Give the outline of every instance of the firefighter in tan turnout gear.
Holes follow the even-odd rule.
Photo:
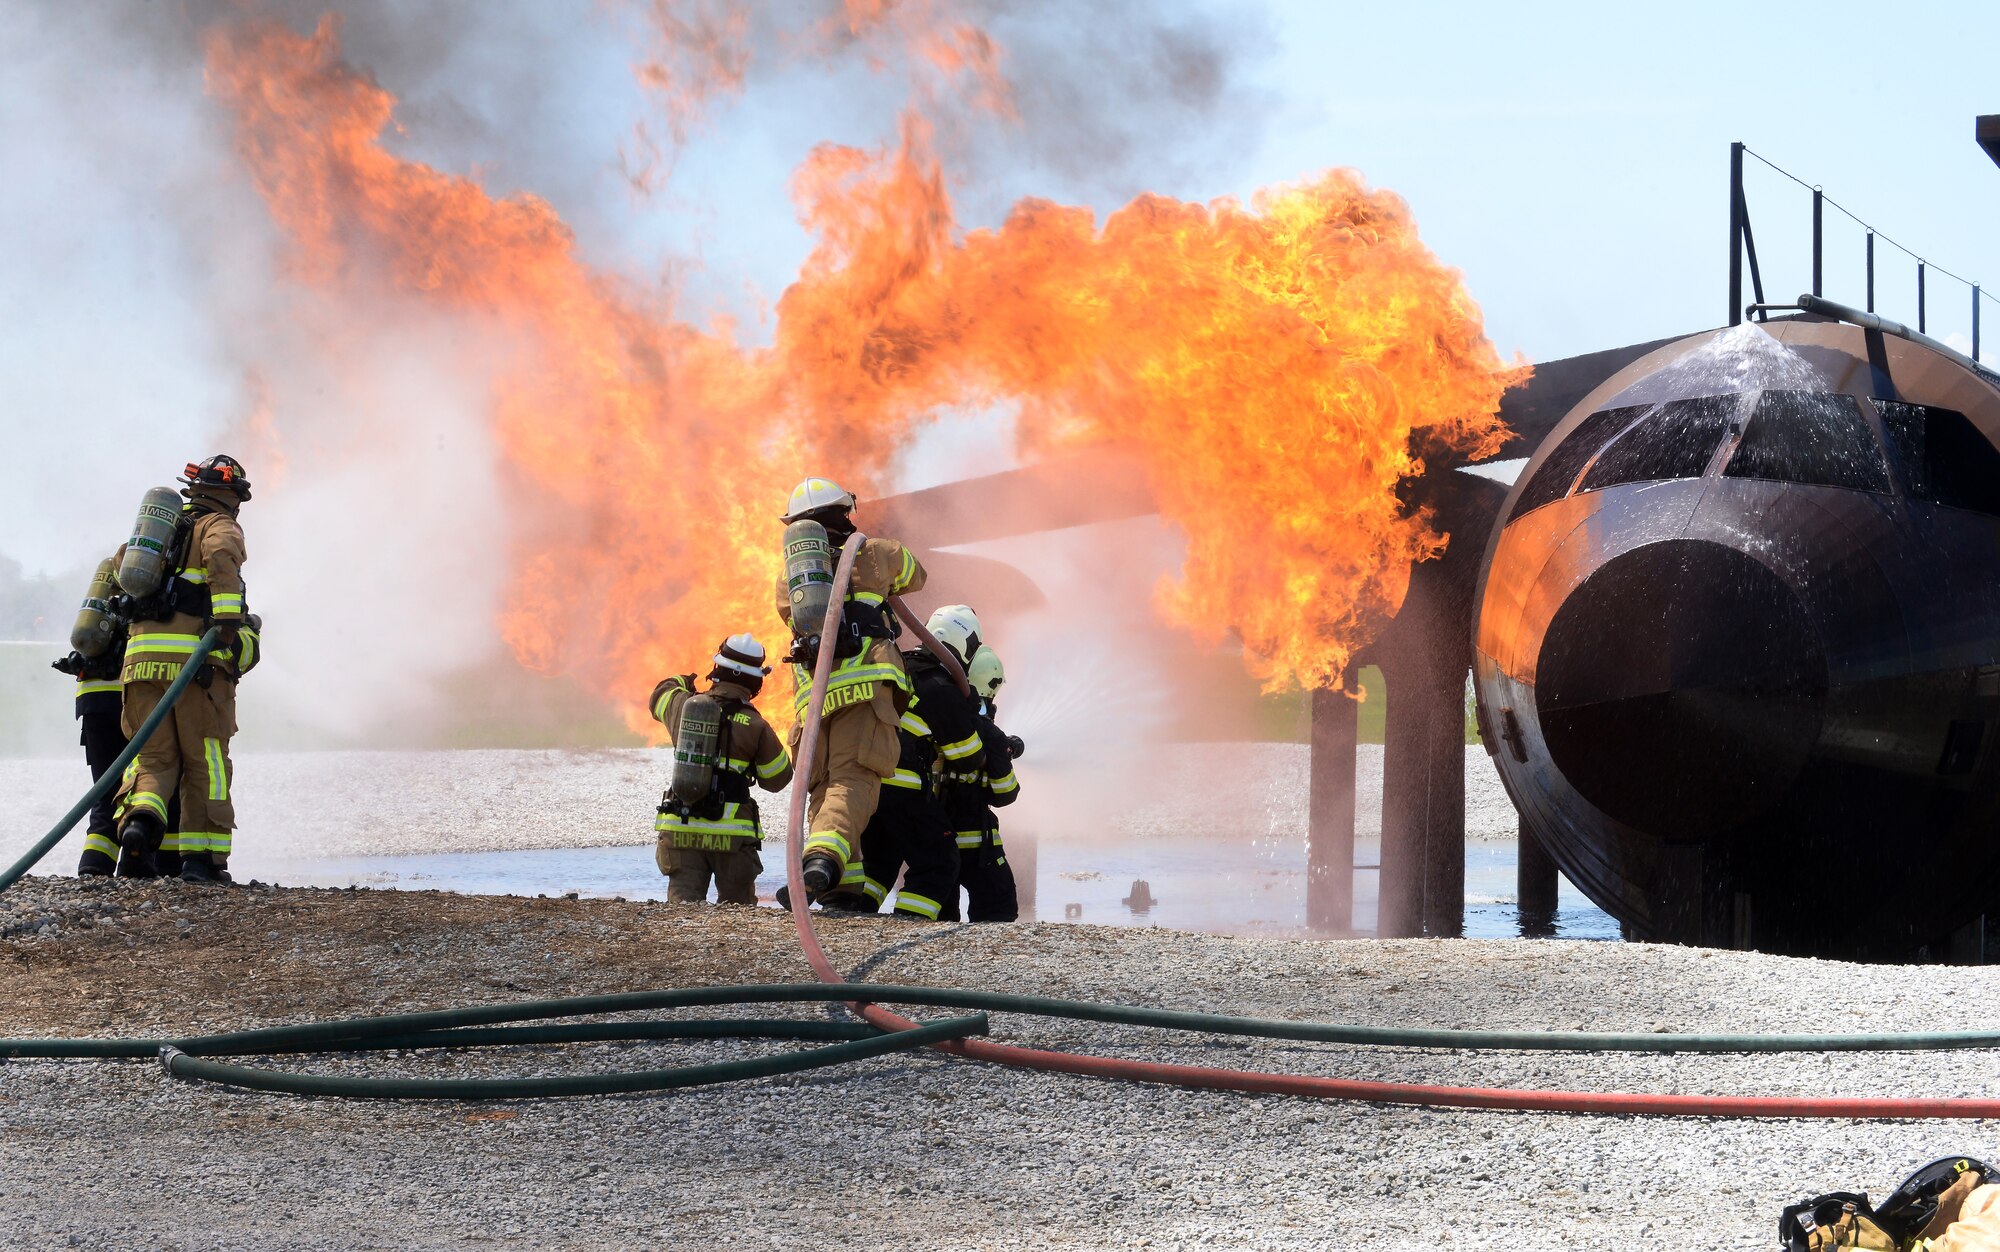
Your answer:
[[[810,477],[794,488],[783,521],[787,523],[787,576],[777,586],[778,615],[793,629],[794,722],[789,743],[796,756],[818,647],[835,647],[835,657],[823,703],[823,719],[814,760],[800,763],[810,790],[807,837],[803,850],[802,875],[808,898],[816,898],[841,881],[849,865],[861,861],[861,836],[876,808],[883,780],[895,773],[900,754],[897,725],[910,700],[911,684],[895,642],[900,632],[887,598],[923,588],[926,574],[912,552],[895,540],[870,537],[857,554],[844,604],[841,638],[826,641],[818,638],[834,558],[854,530],[855,497],[830,480]],[[815,529],[800,522],[824,527],[821,565],[815,574],[812,558],[795,559],[795,537]]]
[[[122,672],[122,729],[130,737],[154,710],[210,625],[220,628],[220,642],[202,670],[139,753],[120,798],[119,844],[128,854],[149,856],[160,847],[166,829],[169,797],[179,795],[179,833],[174,839],[184,881],[225,882],[235,826],[229,744],[236,729],[235,698],[245,613],[242,567],[246,559],[245,539],[236,517],[252,486],[240,463],[220,454],[185,468],[182,511],[173,524],[171,547],[164,552],[166,577],[145,596],[133,595],[127,614],[131,621]],[[120,557],[129,558],[140,541],[138,534]],[[129,559],[121,567],[121,586],[126,584]]]
[[[676,760],[674,780],[658,808],[656,862],[669,881],[669,900],[679,903],[705,902],[712,877],[721,904],[755,905],[755,880],[762,870],[759,810],[751,789],[780,790],[790,781],[794,769],[787,749],[753,704],[768,671],[765,649],[748,633],[727,638],[714,655],[706,691],[696,692],[692,673],[668,678],[657,685],[650,699],[650,713],[664,725]]]

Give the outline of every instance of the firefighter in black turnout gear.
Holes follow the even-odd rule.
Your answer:
[[[877,811],[864,833],[862,872],[844,877],[833,905],[876,909],[901,871],[903,877],[893,908],[895,915],[922,920],[959,921],[958,850],[944,807],[942,788],[946,770],[978,770],[983,758],[974,702],[960,690],[942,663],[923,649],[902,653],[915,694],[898,727],[900,757],[894,774],[884,780]],[[957,605],[932,615],[930,632],[958,657],[977,650],[978,622],[969,609]]]
[[[80,741],[93,782],[100,779],[129,744],[122,728],[122,670],[129,627],[111,605],[117,591],[114,558],[101,563],[80,611],[72,637],[73,650],[51,667],[76,678],[74,711],[80,727]],[[116,837],[115,794],[109,790],[91,807],[77,872],[80,877],[126,876],[152,877],[158,861],[169,859],[163,872],[179,873],[178,853],[148,859],[123,855]],[[178,797],[168,803],[167,830],[178,830]]]
[[[1001,731],[995,723],[997,689],[1005,681],[1001,661],[990,645],[981,645],[974,654],[967,673],[974,695],[982,702],[976,723],[983,750],[983,762],[977,769],[944,771],[943,792],[946,814],[954,834],[959,857],[959,884],[966,894],[966,919],[972,923],[1016,921],[1019,913],[1016,886],[993,810],[1013,803],[1020,793],[1012,762],[1024,751],[1022,741]]]

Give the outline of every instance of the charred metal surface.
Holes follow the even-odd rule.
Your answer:
[[[1359,703],[1342,692],[1319,690],[1310,694],[1309,817],[1307,901],[1307,926],[1320,931],[1345,932],[1353,929],[1354,860],[1358,726]]]
[[[1839,324],[1802,320],[1697,335],[1646,355],[1584,396],[1524,470],[1493,535],[1479,589],[1474,664],[1483,721],[1512,732],[1488,741],[1524,825],[1573,881],[1638,938],[1866,958],[1939,957],[1992,904],[2000,877],[2000,760],[1992,748],[2000,707],[2000,390],[1924,346]]]
[[[1614,373],[1675,340],[1668,339],[1616,348],[1537,364],[1528,383],[1504,393],[1499,414],[1510,430],[1509,439],[1492,459],[1501,460],[1530,456],[1552,429],[1588,394]]]
[[[1399,613],[1356,662],[1380,666],[1386,687],[1382,852],[1377,933],[1383,937],[1462,934],[1465,866],[1464,751],[1465,630],[1469,629],[1480,554],[1478,539],[1506,493],[1505,486],[1474,474],[1432,474],[1411,484],[1411,504],[1430,509],[1438,527],[1451,537],[1442,556],[1412,568],[1409,592]]]

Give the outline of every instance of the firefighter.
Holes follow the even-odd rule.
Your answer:
[[[80,740],[93,781],[99,780],[129,744],[121,726],[122,706],[120,674],[125,646],[125,627],[120,623],[110,647],[93,658],[74,651],[54,663],[53,668],[75,677],[74,715],[80,726]],[[140,858],[124,855],[116,839],[115,789],[98,798],[89,815],[78,870],[78,877],[106,877],[116,872],[125,877],[152,877],[156,871],[154,858]],[[169,803],[167,829],[174,829],[177,797]],[[172,867],[178,871],[177,856]]]
[[[910,678],[894,643],[901,631],[887,598],[923,588],[926,574],[911,550],[893,539],[868,538],[857,553],[843,606],[844,631],[823,699],[823,719],[813,761],[797,763],[805,773],[810,793],[808,829],[800,867],[809,902],[828,892],[861,860],[861,837],[875,811],[883,781],[894,774],[900,754],[897,726],[911,699]],[[822,524],[836,549],[854,534],[855,497],[828,479],[808,477],[793,490],[783,522],[811,520]],[[796,758],[812,683],[811,656],[800,646],[792,651],[795,718],[788,745]],[[779,578],[776,599],[779,616],[792,625],[788,586]]]
[[[118,854],[117,875],[124,878],[180,877],[183,865],[179,849],[179,791],[168,797],[165,830],[148,855],[144,846],[129,851],[112,839],[105,840]],[[261,661],[262,618],[256,613],[245,613],[234,647],[213,649],[208,663],[222,679],[239,681]],[[99,753],[104,764],[97,765],[98,754],[91,757],[94,772],[109,766],[126,748],[130,740],[123,729],[122,699],[111,704],[101,716]],[[119,786],[92,811],[95,823],[98,806],[108,810],[106,828],[115,832],[122,829],[131,806],[130,796],[141,764],[136,756],[126,767]],[[126,641],[122,635],[116,647],[122,659]],[[87,835],[86,858],[92,843]]]
[[[131,623],[122,671],[122,730],[130,737],[154,710],[209,626],[220,630],[219,646],[137,756],[121,799],[120,848],[138,858],[162,847],[180,853],[180,878],[194,882],[230,882],[226,864],[233,847],[234,817],[229,743],[236,729],[236,681],[255,659],[256,639],[243,637],[245,540],[236,516],[252,492],[245,469],[233,457],[217,455],[185,468],[182,494],[186,501],[174,538],[171,573],[159,591],[127,608]],[[179,795],[180,833],[165,842],[169,798]]]
[[[914,691],[912,703],[899,722],[899,761],[892,775],[884,780],[879,807],[864,834],[861,873],[842,880],[843,892],[858,892],[870,910],[879,907],[900,872],[903,878],[892,909],[897,916],[921,920],[959,921],[959,855],[942,794],[946,772],[977,772],[984,761],[973,702],[961,690],[940,661],[923,649],[903,653]],[[927,624],[931,634],[956,656],[971,655],[978,647],[978,619],[965,606],[953,606],[936,612]]]
[[[995,724],[997,691],[1004,681],[1004,666],[990,645],[981,645],[974,654],[968,672],[970,684],[981,705],[976,721],[983,751],[983,764],[976,770],[946,770],[943,781],[946,815],[953,831],[959,859],[958,885],[966,892],[966,919],[972,923],[1016,921],[1019,915],[1016,887],[993,810],[1013,803],[1020,793],[1012,762],[1024,750],[1020,738],[1003,734]]]
[[[792,779],[791,755],[753,704],[768,671],[765,648],[748,633],[729,636],[714,654],[705,693],[720,703],[722,729],[718,740],[712,797],[707,807],[677,805],[670,794],[664,797],[656,820],[656,864],[669,881],[669,900],[680,904],[705,902],[712,877],[720,904],[756,905],[755,881],[762,871],[760,815],[751,785],[777,792]],[[676,740],[686,702],[695,694],[693,674],[664,679],[652,692],[649,709],[665,728],[671,745]]]

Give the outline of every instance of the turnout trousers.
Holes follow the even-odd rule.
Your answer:
[[[843,875],[848,865],[862,861],[863,834],[876,812],[883,778],[893,773],[901,750],[895,725],[885,722],[869,702],[844,707],[823,720],[814,758],[805,772],[810,795],[804,853],[824,852],[836,857]]]
[[[966,919],[972,923],[1017,921],[1019,912],[1015,880],[997,830],[989,828],[980,832],[958,832],[959,884],[966,892]],[[968,836],[976,836],[977,842],[968,845]]]
[[[81,741],[93,782],[101,779],[130,742],[122,727],[122,711],[114,707],[81,714]],[[89,815],[83,856],[104,858],[98,864],[129,864],[131,858],[125,855],[117,841],[121,788],[113,788],[94,805]],[[179,873],[178,854],[160,853],[156,850],[156,866],[160,873]],[[176,796],[169,799],[165,828],[169,833],[177,829],[179,802]]]
[[[959,921],[958,896],[959,851],[939,805],[923,792],[895,787],[883,788],[879,804],[863,838],[863,866],[859,889],[878,906],[901,871],[904,881],[896,892],[894,911],[897,915],[929,920]]]
[[[101,711],[85,713],[80,716],[81,742],[93,782],[101,779],[129,743],[122,729],[122,712],[115,707]],[[117,800],[114,788],[95,803],[89,814],[84,847],[86,852],[98,852],[115,863],[120,853],[114,813]]]
[[[170,801],[178,796],[179,833],[167,834],[162,849],[189,855],[209,854],[217,868],[224,868],[233,845],[234,815],[232,798],[233,770],[227,748],[235,730],[235,681],[217,669],[208,687],[190,685],[137,757],[134,771],[121,800],[121,812],[128,814],[144,809],[168,825]],[[123,730],[129,737],[156,708],[169,684],[161,681],[133,681],[124,687]]]
[[[757,902],[755,882],[763,867],[758,843],[745,839],[735,840],[740,846],[728,851],[694,847],[676,847],[671,837],[663,835],[656,842],[656,865],[668,878],[668,899],[675,903],[698,903],[707,901],[711,878],[714,882],[718,903],[754,906]]]

